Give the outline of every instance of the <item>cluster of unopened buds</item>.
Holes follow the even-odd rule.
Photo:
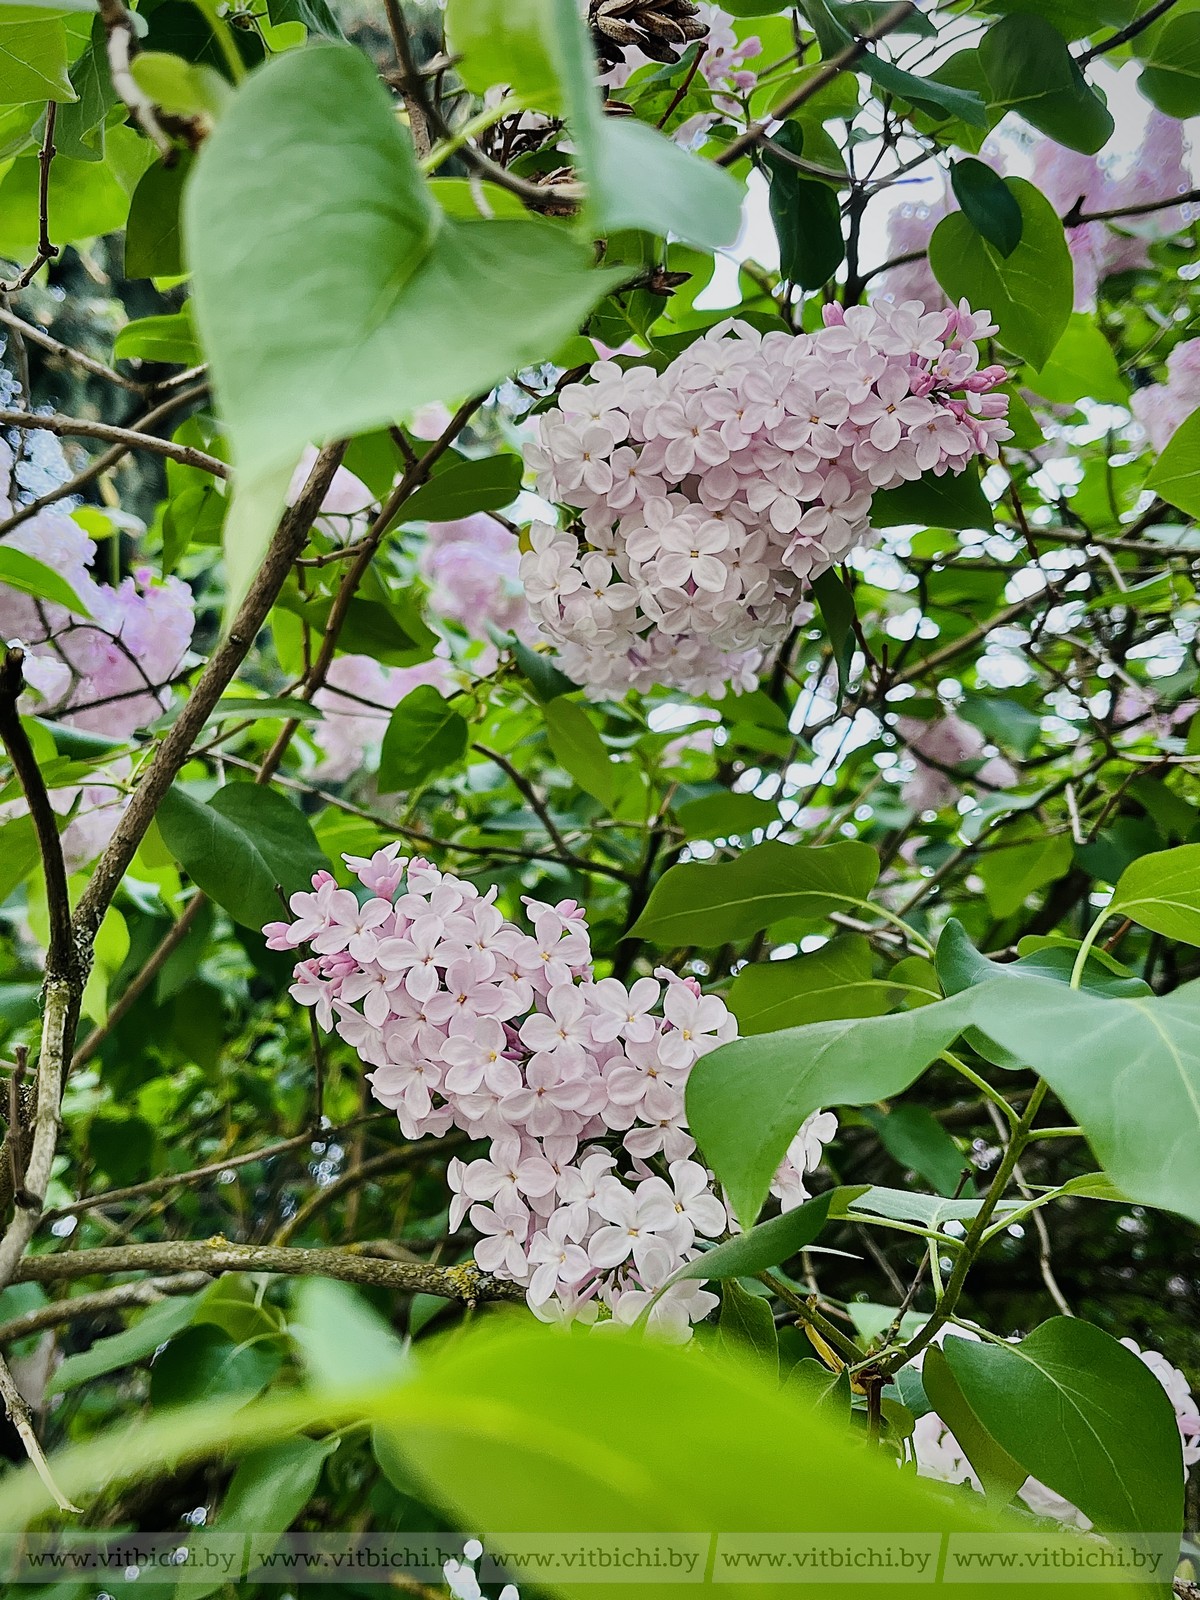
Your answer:
[[[660,371],[645,363],[595,362],[588,381],[566,385],[525,452],[540,493],[573,513],[568,531],[535,522],[520,570],[526,593],[544,635],[558,647],[565,672],[598,696],[667,684],[696,694],[753,688],[766,658],[811,611],[805,598],[812,581],[872,538],[870,511],[873,493],[928,474],[957,473],[1009,436],[1003,367],[980,367],[977,340],[997,330],[967,306],[928,312],[918,302],[824,309],[825,326],[812,334],[760,333],[743,322],[723,322]]]
[[[442,1135],[454,1126],[490,1144],[486,1156],[448,1164],[453,1231],[468,1218],[479,1237],[474,1256],[483,1271],[525,1286],[529,1304],[540,1317],[633,1322],[649,1310],[649,1324],[681,1339],[717,1302],[697,1279],[663,1287],[708,1242],[728,1232],[732,1223],[687,1128],[683,1091],[695,1060],[735,1035],[735,1021],[721,1000],[664,968],[627,986],[615,978],[593,979],[587,920],[576,903],[525,901],[532,933],[504,917],[489,894],[391,846],[369,858],[345,857],[368,894],[360,897],[323,872],[289,902],[295,921],[270,924],[264,931],[271,949],[311,948],[297,967],[291,995],[358,1052],[377,1100],[396,1111],[405,1136]],[[808,1197],[803,1182],[837,1127],[831,1113],[815,1113],[797,1134],[773,1188],[786,1210]]]

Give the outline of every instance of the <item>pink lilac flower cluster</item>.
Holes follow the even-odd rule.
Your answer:
[[[735,29],[735,19],[717,4],[701,4],[696,20],[707,28],[707,33],[700,43],[699,74],[712,92],[713,111],[698,113],[688,118],[670,133],[674,141],[685,146],[693,146],[724,115],[737,117],[743,110],[742,102],[757,86],[758,74],[748,63],[762,54],[762,43],[756,35],[739,41]],[[661,71],[661,64],[653,62],[636,48],[626,48],[624,61],[613,67],[598,80],[610,90],[620,90],[637,69],[648,66]]]
[[[121,740],[157,718],[170,702],[169,684],[190,647],[194,623],[191,591],[176,578],[158,584],[144,568],[115,588],[95,580],[92,569],[97,547],[65,510],[49,508],[24,521],[3,538],[4,545],[30,555],[63,577],[90,615],[79,615],[0,583],[0,641],[25,651],[23,710]],[[60,816],[70,816],[61,837],[65,861],[72,872],[95,859],[108,842],[126,806],[133,762],[121,757],[94,770],[88,784],[51,789],[51,805]],[[29,474],[30,461],[16,459],[8,444],[0,440],[0,515],[11,515],[20,490],[30,493],[60,486],[71,474],[58,442],[50,434],[36,434],[36,476]],[[0,809],[3,821],[25,813],[24,801],[13,801]]]
[[[1167,381],[1134,391],[1131,401],[1132,410],[1155,450],[1163,451],[1174,433],[1193,412],[1200,408],[1200,339],[1193,339],[1178,344],[1167,358]]]
[[[517,536],[493,517],[482,512],[456,521],[429,524],[418,568],[430,585],[430,607],[437,615],[457,622],[475,638],[485,637],[488,623],[501,631],[512,631],[529,643],[537,635],[519,581],[520,552]]]
[[[898,720],[897,730],[916,766],[901,790],[903,800],[917,812],[942,809],[961,794],[967,776],[959,777],[956,770],[968,762],[981,762],[973,777],[983,788],[1008,789],[1018,781],[1018,775],[1008,761],[997,755],[981,761],[988,742],[979,730],[951,712],[932,720],[904,716]]]
[[[587,921],[577,903],[525,901],[532,933],[505,918],[487,893],[391,846],[369,858],[345,857],[367,894],[359,897],[323,872],[289,902],[295,921],[270,924],[264,931],[271,949],[312,949],[297,966],[291,994],[360,1054],[376,1099],[395,1110],[406,1137],[440,1136],[454,1126],[490,1144],[486,1157],[449,1163],[452,1230],[468,1218],[480,1237],[474,1256],[482,1270],[525,1286],[529,1306],[541,1317],[634,1322],[675,1271],[731,1226],[686,1125],[683,1089],[695,1060],[735,1034],[735,1022],[722,1001],[665,969],[627,986],[614,978],[594,979]],[[774,1187],[786,1210],[807,1197],[802,1180],[837,1127],[830,1113],[816,1113],[796,1136]],[[682,1338],[717,1302],[701,1283],[692,1279],[667,1288],[649,1318],[667,1336]]]
[[[939,1416],[931,1411],[918,1419],[910,1443],[919,1475],[948,1483],[967,1484],[982,1494],[983,1489],[960,1443]],[[1185,1476],[1200,1459],[1200,1412],[1184,1375],[1157,1351],[1143,1350],[1130,1338],[1120,1340],[1156,1377],[1173,1405],[1181,1439]],[[1028,1478],[1018,1492],[1021,1500],[1034,1513],[1087,1531],[1093,1523],[1076,1506],[1034,1477]],[[949,1331],[951,1337],[976,1338],[968,1329],[956,1328]],[[936,1342],[940,1344],[945,1335],[938,1334]]]
[[[700,694],[753,688],[766,657],[809,612],[804,597],[810,582],[872,537],[869,518],[872,494],[927,473],[957,472],[1008,436],[1002,366],[980,367],[976,341],[996,330],[966,305],[930,313],[912,303],[825,308],[825,326],[812,334],[760,333],[743,322],[725,321],[693,344],[660,373],[647,364],[594,363],[588,380],[563,387],[556,408],[541,415],[526,457],[542,494],[579,514],[570,532],[535,522],[520,570],[526,593],[544,634],[559,648],[566,673],[597,695],[667,685]]]
[[[1142,144],[1129,171],[1115,179],[1094,156],[1072,151],[1050,140],[1039,141],[1035,154],[1033,181],[1064,216],[1077,204],[1084,213],[1115,211],[1190,191],[1193,185],[1186,163],[1183,124],[1155,110],[1148,120]],[[1098,287],[1107,277],[1149,265],[1149,242],[1175,234],[1187,225],[1194,210],[1180,205],[1139,216],[1084,223],[1067,228],[1067,240],[1075,270],[1075,309],[1086,310],[1095,307]]]
[[[191,592],[178,578],[156,583],[143,567],[116,588],[97,582],[90,571],[98,548],[73,519],[62,511],[48,509],[20,524],[4,538],[4,545],[32,556],[63,578],[90,614],[86,617],[0,584],[0,637],[20,642],[31,657],[27,677],[38,693],[40,712],[67,718],[75,726],[122,739],[158,717],[169,703],[168,686],[190,646],[194,622]],[[7,484],[13,465],[11,451],[0,442],[0,515],[12,514]]]

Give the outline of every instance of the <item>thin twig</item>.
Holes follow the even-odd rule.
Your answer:
[[[1178,0],[1159,0],[1149,10],[1107,39],[1085,51],[1075,59],[1077,67],[1082,68],[1101,55],[1113,51],[1139,35],[1173,8]]]
[[[66,1498],[56,1484],[37,1438],[29,1408],[19,1390],[6,1362],[0,1356],[0,1395],[7,1413],[38,1476],[54,1500],[60,1511],[78,1513],[81,1509]]]
[[[318,1136],[311,1130],[254,1150],[224,1157],[181,1173],[167,1173],[140,1183],[83,1197],[66,1206],[45,1210],[43,1220],[48,1222],[87,1211],[138,1200],[178,1187],[185,1187],[242,1167],[270,1160],[306,1145],[333,1143],[348,1132],[367,1123],[392,1117],[389,1111],[372,1111],[336,1127],[321,1130]]]
[[[96,1027],[73,1052],[70,1070],[76,1070],[95,1054],[158,975],[169,958],[183,943],[206,903],[206,897],[198,891],[146,961],[134,975],[119,997],[109,1009],[104,1022]]]
[[[160,119],[159,111],[153,99],[143,91],[132,73],[132,63],[138,52],[135,24],[122,0],[98,0],[98,9],[107,37],[107,54],[111,79],[115,92],[128,108],[137,124],[165,158],[174,158],[174,146]]]
[[[54,413],[34,413],[0,409],[0,425],[32,430],[43,430],[59,436],[91,437],[104,442],[122,444],[125,450],[141,450],[160,455],[184,465],[203,470],[218,478],[228,479],[232,472],[226,463],[204,451],[163,439],[136,428],[126,428],[90,419],[77,418]]]
[[[24,652],[18,648],[9,648],[0,664],[0,735],[29,808],[37,836],[45,880],[50,931],[47,965],[48,973],[75,976],[76,963],[67,875],[55,815],[38,762],[19,714],[18,701],[24,687],[23,669]]]
[[[901,0],[874,25],[825,62],[804,82],[786,95],[763,117],[753,122],[715,158],[717,165],[728,167],[755,148],[775,124],[817,94],[844,71],[852,67],[867,53],[869,46],[885,38],[918,10],[914,0]]]
[[[0,522],[0,537],[48,507],[78,492],[116,465],[127,455],[133,446],[124,441],[94,458],[73,477],[25,505],[18,508]],[[148,431],[164,418],[207,393],[207,383],[173,393],[128,427],[130,433],[139,434]]]
[[[0,1324],[0,1346],[17,1342],[49,1328],[84,1319],[92,1320],[112,1310],[149,1306],[166,1297],[191,1293],[204,1287],[211,1281],[206,1273],[195,1272],[118,1284],[106,1289],[47,1303]]]
[[[49,100],[46,108],[43,138],[39,153],[39,178],[38,201],[39,234],[35,258],[12,283],[0,283],[0,293],[11,294],[26,288],[43,266],[57,258],[60,252],[49,238],[49,186],[52,163],[57,152],[53,141],[58,103]]]
[[[432,143],[430,131],[432,108],[428,99],[425,82],[417,70],[407,27],[398,0],[385,0],[385,10],[401,74],[399,85],[405,104],[414,147],[417,157],[422,160],[430,154]]]
[[[217,703],[252,646],[310,530],[346,448],[345,440],[326,447],[316,459],[301,494],[283,515],[260,568],[228,632],[213,653],[141,779],[107,847],[99,859],[76,911],[76,929],[80,938],[93,939],[110,902],[162,800]]]
[[[8,327],[15,334],[37,344],[51,353],[96,377],[141,394],[151,387],[118,372],[92,357],[59,340],[38,325],[19,316],[7,307],[0,306],[0,323]]]

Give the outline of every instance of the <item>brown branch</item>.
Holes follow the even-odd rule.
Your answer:
[[[468,1303],[490,1300],[524,1300],[524,1290],[515,1283],[493,1279],[470,1263],[448,1268],[425,1263],[396,1262],[358,1253],[353,1249],[314,1249],[234,1244],[218,1236],[205,1242],[175,1241],[136,1244],[24,1257],[12,1277],[14,1282],[48,1282],[134,1271],[227,1273],[260,1272],[290,1276],[322,1276],[360,1285],[408,1293],[425,1293]]]
[[[283,1246],[316,1214],[340,1196],[375,1177],[400,1169],[410,1160],[415,1146],[408,1145],[395,1149],[387,1150],[351,1168],[315,1191],[275,1232],[271,1240],[273,1246]],[[446,1148],[446,1141],[442,1140],[440,1148]]]
[[[901,0],[874,25],[825,62],[802,84],[786,95],[763,117],[753,122],[715,158],[717,166],[728,167],[755,148],[775,123],[812,98],[844,71],[852,67],[867,53],[869,46],[886,37],[917,11],[915,0]]]
[[[50,931],[46,973],[73,979],[78,971],[71,921],[71,911],[67,875],[55,816],[39,765],[18,711],[18,700],[24,688],[23,667],[24,653],[18,648],[9,648],[0,664],[0,734],[28,805],[37,836],[46,886]]]
[[[164,1174],[137,1184],[83,1197],[65,1206],[43,1212],[43,1221],[52,1221],[61,1217],[73,1217],[82,1212],[138,1200],[173,1188],[201,1182],[230,1170],[268,1160],[314,1142],[316,1136],[311,1129],[303,1133],[239,1155],[223,1157],[188,1171]],[[342,1125],[322,1130],[319,1138],[326,1142],[335,1141],[349,1131],[364,1124],[392,1116],[388,1111],[372,1111]]]
[[[1064,226],[1070,228],[1085,225],[1090,222],[1116,220],[1125,217],[1140,216],[1175,207],[1193,203],[1200,200],[1200,188],[1194,188],[1185,192],[1140,203],[1091,212],[1083,212],[1079,200],[1063,217]]]
[[[251,648],[285,580],[296,555],[300,553],[347,445],[342,441],[326,447],[317,458],[301,494],[282,517],[263,562],[229,631],[215,650],[140,781],[106,849],[95,866],[76,913],[77,935],[92,940],[119,884],[159,806],[218,701]]]
[[[88,961],[101,921],[153,817],[220,696],[247,655],[309,531],[346,448],[344,441],[325,448],[319,455],[299,498],[282,516],[265,559],[228,633],[209,659],[181,713],[160,744],[94,871],[69,928],[70,952],[62,971],[48,959],[44,995],[42,1036],[32,1143],[23,1186],[40,1210],[50,1178],[57,1141],[61,1095],[73,1049]],[[30,1205],[19,1207],[0,1241],[0,1287],[11,1282],[36,1225],[37,1211]]]
[[[472,747],[503,771],[543,824],[549,839],[564,860],[573,864],[574,855],[554,821],[546,805],[528,779],[502,754],[487,746],[477,743]]]
[[[131,71],[132,63],[138,52],[135,24],[122,0],[98,0],[98,11],[107,35],[107,54],[113,89],[127,107],[138,125],[164,158],[174,158],[174,146],[160,119],[156,103],[139,86]]]
[[[141,394],[153,386],[143,384],[118,372],[92,357],[59,340],[36,324],[22,318],[8,308],[0,305],[0,323],[8,327],[17,335],[37,344],[51,353],[96,377]]]
[[[73,1052],[70,1070],[76,1070],[95,1054],[157,976],[170,957],[186,938],[206,902],[206,897],[198,891],[144,964],[134,975],[115,1003],[111,1005],[104,1022],[96,1027]]]
[[[1082,68],[1101,55],[1113,51],[1139,35],[1173,8],[1178,0],[1158,0],[1157,4],[1106,40],[1092,47],[1075,58],[1076,65]]]
[[[436,462],[448,449],[487,396],[482,394],[465,402],[458,409],[443,432],[405,473],[385,501],[359,546],[360,553],[344,575],[330,609],[320,647],[297,692],[299,698],[309,701],[325,681],[350,604],[382,541],[395,522],[405,502],[428,478]],[[300,724],[299,718],[290,718],[284,724],[260,766],[256,782],[265,783],[274,775]]]
[[[418,72],[406,23],[398,0],[384,0],[388,24],[400,69],[399,86],[406,107],[414,148],[419,160],[427,157],[431,150],[430,128],[441,122],[429,100],[424,80]]]
[[[184,465],[197,468],[221,479],[228,479],[232,474],[227,464],[206,452],[163,439],[137,428],[127,428],[88,419],[70,417],[55,413],[32,413],[10,410],[0,410],[0,425],[32,430],[43,430],[59,436],[91,437],[104,442],[122,444],[125,450],[141,450],[160,455]]]
[[[35,258],[12,283],[0,283],[0,293],[9,294],[26,288],[43,266],[57,258],[60,252],[49,238],[49,186],[51,167],[57,151],[53,142],[57,111],[57,102],[49,101],[46,109],[43,139],[39,153],[39,177],[38,200],[39,234]]]
[[[0,1357],[0,1398],[7,1413],[37,1474],[61,1512],[79,1512],[81,1508],[72,1504],[61,1492],[53,1478],[36,1435],[29,1407],[19,1390],[6,1362]]]
[[[0,1324],[0,1346],[14,1343],[50,1328],[83,1319],[92,1319],[112,1310],[149,1306],[168,1296],[187,1294],[205,1287],[211,1280],[206,1273],[195,1272],[160,1278],[139,1280],[45,1304]]]
[[[0,522],[0,537],[48,507],[77,492],[120,462],[133,447],[129,442],[121,442],[90,461],[86,467],[62,484],[14,511]],[[190,389],[182,389],[168,397],[129,427],[129,434],[143,434],[168,415],[207,393],[207,384],[198,384]]]

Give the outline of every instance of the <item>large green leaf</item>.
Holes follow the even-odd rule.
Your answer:
[[[712,1554],[715,1578],[732,1600],[760,1600],[768,1550],[800,1565],[814,1548],[809,1534],[881,1536],[912,1552],[912,1570],[935,1573],[945,1534],[975,1535],[1017,1531],[971,1496],[951,1495],[904,1472],[883,1451],[868,1451],[838,1416],[819,1410],[736,1359],[697,1360],[694,1353],[627,1336],[568,1338],[553,1330],[507,1322],[478,1328],[437,1347],[410,1381],[364,1384],[355,1392],[315,1388],[241,1405],[239,1396],[217,1396],[170,1416],[152,1416],[56,1454],[49,1465],[63,1492],[78,1501],[131,1479],[170,1475],[228,1451],[257,1450],[304,1429],[371,1421],[405,1471],[405,1491],[451,1510],[459,1527],[488,1529],[491,1558],[517,1552],[516,1569],[571,1600],[594,1596],[596,1571],[578,1566],[576,1539],[565,1547],[577,1557],[552,1571],[520,1561],[521,1534],[533,1527],[563,1549],[559,1534],[601,1534],[604,1548],[635,1549],[651,1533],[679,1552],[679,1575],[699,1581]],[[17,1531],[52,1506],[50,1492],[31,1465],[6,1474],[0,1489],[0,1526]],[[663,1572],[650,1567],[642,1575],[623,1572],[622,1593],[631,1600],[661,1597]],[[852,1597],[855,1587],[837,1581],[804,1586],[815,1598]],[[1008,1590],[1023,1600],[1051,1600],[1060,1587],[1031,1584]],[[653,1425],[630,1427],[630,1417],[653,1418]],[[496,1575],[485,1560],[484,1581]]]
[[[1048,978],[1013,976],[958,997],[971,999],[971,1018],[986,1034],[1044,1076],[1076,1122],[1082,1126],[1099,1161],[1115,1185],[1132,1200],[1170,1210],[1200,1221],[1200,1054],[1200,982],[1192,982],[1163,997],[1111,998],[1068,989]]]
[[[1002,830],[997,839],[997,848],[982,857],[978,865],[988,907],[997,918],[1007,917],[1020,910],[1030,895],[1063,877],[1071,868],[1073,857],[1073,845],[1069,833],[1049,833],[1041,823],[1030,819],[1020,819]]]
[[[432,401],[456,401],[489,388],[510,371],[550,355],[575,331],[592,304],[623,275],[590,270],[591,249],[559,228],[533,220],[457,223],[444,218],[427,194],[409,142],[368,58],[354,47],[325,44],[279,56],[249,78],[203,148],[185,199],[184,225],[197,317],[238,468],[238,489],[224,535],[234,600],[257,567],[294,466],[306,444],[379,428]]]
[[[972,1465],[986,1493],[1003,1503],[1009,1503],[1028,1475],[1026,1470],[996,1443],[967,1400],[941,1348],[935,1344],[926,1350],[920,1372],[921,1385],[928,1402],[951,1431]]]
[[[120,1333],[96,1340],[87,1351],[66,1357],[54,1373],[47,1387],[47,1394],[64,1392],[86,1381],[145,1359],[193,1322],[200,1296],[193,1295],[163,1300],[155,1305],[129,1327]]]
[[[873,956],[867,939],[858,934],[840,936],[813,952],[785,960],[751,963],[739,969],[727,997],[743,1035],[755,1035],[818,1021],[883,1014],[905,992],[903,987],[873,976]]]
[[[1046,399],[1059,404],[1076,405],[1084,398],[1119,405],[1128,406],[1128,386],[1122,377],[1112,347],[1092,316],[1073,314],[1050,359],[1041,371],[1030,375],[1029,386]]]
[[[590,794],[609,810],[615,805],[618,789],[618,770],[613,764],[598,731],[582,706],[560,695],[545,705],[543,713],[550,745],[556,759],[586,793]]]
[[[1114,122],[1103,102],[1087,84],[1058,30],[1041,15],[1006,18],[990,27],[978,49],[990,85],[992,104],[1017,112],[1036,129],[1066,147],[1092,154],[1102,148],[1113,134]]]
[[[379,767],[379,786],[384,793],[406,791],[421,784],[433,774],[459,762],[466,752],[470,732],[463,716],[432,685],[420,685],[403,698],[392,713],[384,735]]]
[[[312,874],[329,866],[304,815],[279,792],[252,783],[232,783],[222,788],[204,805],[178,787],[169,791],[155,817],[164,843],[197,885],[240,923],[257,929],[284,912],[276,886],[288,894],[307,887]]]
[[[768,147],[762,158],[770,176],[769,199],[771,216],[779,246],[782,276],[807,289],[816,289],[827,281],[845,257],[838,193],[829,184],[803,176],[796,166],[775,150]],[[800,123],[789,120],[772,136],[772,144],[798,157],[803,154],[805,131]]]
[[[900,1103],[886,1113],[870,1107],[862,1113],[875,1129],[884,1147],[900,1166],[910,1168],[928,1181],[945,1197],[962,1192],[964,1171],[969,1171],[970,1163],[952,1137],[927,1107],[911,1103]],[[969,1184],[964,1187],[967,1194],[974,1192]]]
[[[980,1198],[953,1198],[910,1191],[871,1186],[835,1209],[834,1215],[850,1217],[874,1216],[910,1224],[936,1235],[946,1223],[967,1221],[975,1217],[984,1201]],[[1020,1209],[1024,1202],[1012,1200],[999,1202],[996,1212],[997,1217]],[[854,1191],[845,1191],[852,1196]]]
[[[1164,28],[1155,31],[1139,82],[1140,89],[1158,109],[1171,116],[1182,119],[1200,114],[1200,13],[1193,12],[1169,18]]]
[[[76,98],[68,73],[67,38],[62,18],[42,6],[5,4],[0,10],[0,105],[43,101],[70,102]]]
[[[936,1551],[939,1541],[917,1530],[979,1527],[987,1514],[981,1503],[941,1496],[879,1452],[865,1451],[838,1417],[820,1413],[792,1389],[781,1390],[755,1367],[727,1358],[698,1361],[654,1342],[617,1337],[566,1340],[523,1329],[445,1345],[410,1392],[410,1404],[391,1437],[433,1494],[450,1503],[466,1526],[494,1530],[631,1534],[643,1529],[680,1534],[720,1530],[713,1577],[732,1600],[760,1600],[764,1590],[759,1558],[739,1554],[771,1546],[753,1536],[797,1530],[903,1532],[923,1551]],[[557,1594],[579,1600],[595,1592],[594,1573],[577,1574],[565,1563],[547,1579]],[[621,1585],[622,1593],[644,1600],[661,1593],[661,1571]],[[804,1582],[804,1592],[819,1596],[852,1595],[855,1585]],[[629,1416],[654,1417],[653,1427],[630,1428]],[[496,1549],[520,1549],[514,1538],[495,1540]],[[533,1577],[533,1564],[516,1569]]]
[[[814,1241],[824,1226],[835,1196],[845,1204],[863,1190],[851,1188],[844,1190],[831,1190],[779,1216],[724,1241],[690,1261],[674,1275],[672,1281],[688,1279],[717,1280],[733,1277],[754,1276],[789,1259]]]
[[[878,877],[878,856],[862,842],[845,840],[826,846],[788,846],[773,840],[750,848],[734,860],[715,864],[688,863],[670,868],[658,882],[631,933],[663,947],[693,944],[709,948],[746,937],[786,916],[820,918],[866,898]]]
[[[975,229],[1005,257],[1009,256],[1020,242],[1022,231],[1022,218],[1019,205],[999,174],[984,162],[968,157],[955,162],[951,168],[951,180],[954,193],[964,214]]]
[[[448,0],[446,7],[446,31],[451,48],[462,58],[456,69],[471,92],[482,97],[491,88],[502,85],[527,105],[550,111],[558,109],[560,98],[557,63],[554,55],[550,0]]]
[[[1190,415],[1173,434],[1147,479],[1147,487],[1153,490],[1164,500],[1193,516],[1200,516],[1200,409]]]
[[[769,1297],[744,1289],[734,1276],[722,1284],[717,1346],[723,1354],[742,1357],[756,1364],[767,1378],[777,1378],[779,1367],[779,1348],[772,1309]]]
[[[959,530],[966,528],[992,530],[995,518],[991,505],[983,491],[978,470],[970,468],[960,473],[946,473],[939,477],[930,472],[913,481],[899,484],[894,488],[876,492],[872,500],[871,517],[873,525],[880,528],[911,525]]]
[[[1183,1477],[1180,1438],[1171,1402],[1154,1374],[1131,1352],[1108,1333],[1080,1319],[1061,1317],[1047,1321],[1015,1346],[950,1338],[943,1344],[944,1357],[968,1405],[997,1444],[1032,1475],[1080,1508],[1102,1532],[1170,1532],[1182,1527]]]
[[[1142,925],[1169,938],[1200,945],[1200,845],[1182,845],[1170,850],[1152,853],[1138,858],[1124,871],[1116,886],[1108,911],[1129,917]]]
[[[826,1105],[868,1105],[904,1091],[959,1033],[969,1012],[970,997],[965,995],[909,1011],[881,1017],[819,1023],[728,1043],[695,1063],[686,1093],[689,1123],[703,1154],[726,1189],[743,1227],[752,1224],[767,1194],[772,1177],[797,1129],[810,1113]]]
[[[729,173],[679,147],[666,135],[632,118],[606,116],[595,82],[597,63],[580,7],[572,0],[543,0],[551,14],[549,32],[579,170],[588,190],[582,228],[588,237],[628,229],[642,229],[659,236],[670,233],[706,249],[731,244],[739,231],[744,188]]]
[[[5,585],[25,594],[57,604],[79,616],[89,617],[90,613],[75,591],[61,574],[26,552],[10,545],[0,545],[0,585]]]
[[[744,187],[732,175],[680,147],[664,134],[633,118],[605,118],[589,179],[594,214],[606,233],[633,227],[673,235],[705,249],[732,245],[740,229]]]
[[[521,490],[522,465],[521,458],[508,452],[481,459],[459,461],[443,472],[438,473],[404,503],[401,515],[405,523],[422,520],[438,522],[461,519],[478,512],[502,509],[512,503]]]
[[[929,258],[934,275],[951,299],[967,298],[973,307],[990,309],[1005,346],[1037,367],[1044,367],[1067,325],[1074,304],[1073,269],[1062,223],[1049,201],[1026,180],[1016,178],[1004,180],[1021,208],[1022,240],[1007,258],[986,241],[960,212],[941,220],[930,239]]]

